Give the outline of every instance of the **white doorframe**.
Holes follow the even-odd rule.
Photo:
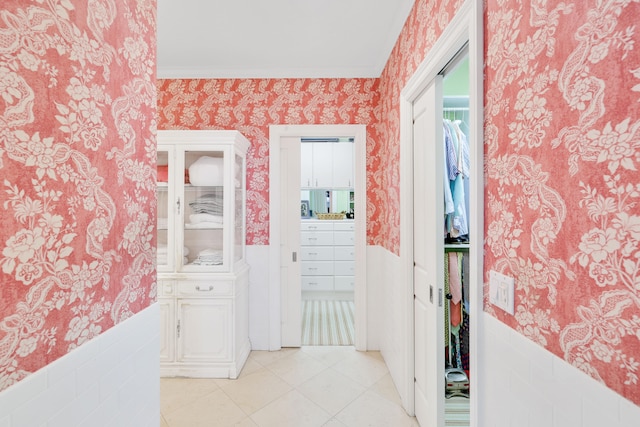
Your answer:
[[[280,248],[281,215],[280,208],[280,138],[285,137],[354,137],[355,171],[354,196],[355,208],[355,284],[354,289],[355,311],[355,349],[362,351],[367,350],[367,301],[366,278],[366,161],[366,125],[271,125],[269,129],[270,148],[269,153],[269,193],[270,223],[269,256],[269,350],[277,350],[281,348],[281,311]]]
[[[414,377],[413,248],[413,210],[412,107],[414,102],[430,82],[468,41],[470,84],[469,105],[470,151],[472,162],[470,182],[471,186],[469,223],[471,247],[470,252],[470,298],[471,302],[470,325],[470,349],[471,391],[470,412],[471,426],[476,426],[479,418],[478,394],[473,390],[480,381],[484,381],[480,367],[484,365],[477,347],[482,331],[483,290],[483,238],[484,226],[483,211],[484,207],[483,152],[483,15],[482,2],[466,0],[401,92],[400,109],[401,142],[400,147],[400,197],[401,203],[400,216],[400,249],[405,300],[405,327],[409,331],[405,345],[405,388],[403,395],[407,396],[404,408],[412,415],[415,411]]]

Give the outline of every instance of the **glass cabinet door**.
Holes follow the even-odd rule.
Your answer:
[[[246,224],[245,205],[245,181],[244,183],[246,166],[245,159],[241,156],[237,154],[235,155],[234,172],[235,210],[234,214],[235,218],[235,227],[233,239],[234,243],[234,262],[244,261],[244,244]]]
[[[174,166],[173,161],[174,156],[170,147],[158,146],[157,153],[157,189],[156,193],[157,199],[157,267],[159,271],[169,271],[173,269],[175,257],[175,250],[173,249],[174,235],[173,215],[170,209],[172,205],[173,195],[173,185],[170,184]]]
[[[185,271],[216,270],[225,269],[227,261],[224,251],[229,250],[224,247],[225,204],[230,202],[225,200],[224,187],[225,151],[208,151],[184,150],[184,172],[182,186],[184,191],[182,220],[183,237],[182,248],[178,248],[178,253],[182,253],[182,259],[180,263]]]

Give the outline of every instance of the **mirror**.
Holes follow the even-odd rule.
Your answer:
[[[301,200],[309,201],[310,218],[314,218],[316,212],[325,213],[332,213],[345,212],[348,214],[354,214],[354,195],[353,191],[347,190],[337,190],[316,189],[312,190],[301,190]]]

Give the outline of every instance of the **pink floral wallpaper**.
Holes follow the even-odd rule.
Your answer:
[[[640,4],[636,1],[551,1],[511,2],[487,0],[485,19],[486,78],[485,85],[485,171],[486,175],[485,214],[485,272],[494,269],[516,278],[515,317],[508,315],[486,303],[486,309],[514,329],[640,406],[640,187],[640,38],[638,23]]]
[[[374,125],[379,118],[378,79],[177,79],[165,80],[159,79],[158,84],[158,129],[232,129],[241,131],[252,143],[247,158],[247,245],[267,245],[269,241],[269,125],[286,124],[294,125],[307,124],[357,124]],[[367,126],[367,149],[374,147],[377,139],[375,127]],[[367,160],[367,170],[377,169],[375,158]],[[370,201],[370,205],[383,202],[376,200]]]
[[[369,203],[368,214],[377,221],[376,234],[368,237],[370,241],[387,249],[395,254],[399,254],[400,242],[400,178],[400,93],[464,1],[460,0],[447,0],[431,1],[417,0],[394,47],[380,78],[381,121],[378,127],[379,143],[371,152],[380,166],[371,173],[371,187],[367,190],[371,201],[382,201],[382,203]]]
[[[0,15],[0,202],[3,212],[0,220],[0,391],[6,388],[155,302],[155,121],[156,113],[155,60],[155,0],[3,0]]]

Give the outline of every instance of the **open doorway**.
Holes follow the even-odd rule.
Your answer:
[[[359,207],[355,205],[354,152],[354,137],[302,137],[299,141],[291,139],[287,143],[300,144],[301,160],[300,198],[300,246],[299,255],[302,297],[302,331],[301,346],[352,346],[355,342],[354,316],[355,312],[354,296],[355,282],[355,212]]]
[[[302,328],[305,300],[315,300],[309,293],[323,296],[322,301],[344,300],[345,295],[352,292],[353,310],[353,345],[359,350],[366,350],[366,160],[366,127],[362,125],[300,125],[298,126],[270,126],[270,264],[272,274],[270,278],[270,316],[273,321],[270,331],[271,349],[303,346]],[[344,139],[338,149],[344,149],[349,143],[353,158],[353,183],[340,184],[336,187],[324,185],[302,185],[303,174],[309,171],[310,166],[302,164],[301,149],[308,149],[309,141],[335,140]],[[342,219],[319,220],[316,214],[343,214]],[[335,274],[330,276],[320,270],[330,265]],[[337,305],[325,303],[325,310],[335,309]],[[340,308],[347,317],[349,308],[341,304]],[[362,214],[358,215],[358,206],[362,206]],[[346,217],[353,211],[354,218]],[[335,245],[335,238],[341,244]]]

